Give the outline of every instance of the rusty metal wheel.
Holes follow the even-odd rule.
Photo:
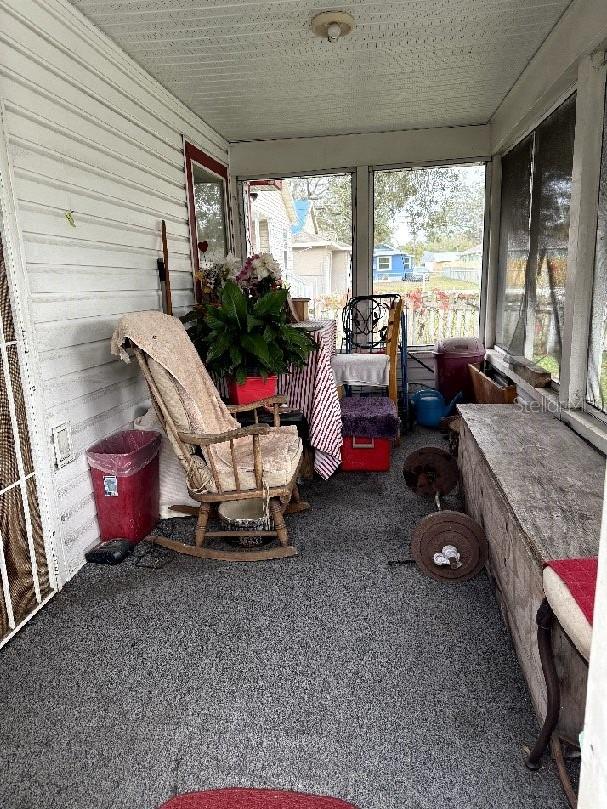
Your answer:
[[[487,561],[487,542],[481,526],[464,513],[446,510],[427,515],[413,530],[411,540],[411,554],[421,571],[438,581],[464,581],[476,576]]]
[[[434,497],[438,494],[442,496],[447,495],[454,490],[458,482],[458,469],[456,459],[447,451],[437,447],[429,446],[415,451],[409,454],[405,461],[403,473],[407,486],[421,496]]]

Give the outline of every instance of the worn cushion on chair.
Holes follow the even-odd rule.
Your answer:
[[[270,487],[284,486],[290,481],[295,473],[303,451],[303,445],[295,426],[273,428],[271,433],[260,436],[260,446],[262,458],[264,483]],[[257,488],[254,471],[253,442],[251,437],[235,439],[234,444],[240,487],[245,490]],[[215,458],[217,472],[222,488],[226,491],[235,489],[235,481],[230,446],[228,442],[216,446]],[[217,492],[216,485],[212,481],[209,486],[209,491]]]
[[[543,573],[543,582],[545,595],[558,621],[585,660],[589,658],[592,636],[593,611],[598,564],[597,558],[593,558],[554,560],[547,563]]]
[[[331,362],[337,385],[345,384],[375,387],[387,387],[389,383],[390,368],[388,355],[384,353],[339,353],[332,357]]]
[[[341,399],[342,427],[342,435],[349,436],[383,438],[392,439],[398,437],[400,428],[397,406],[392,400],[384,396],[369,396],[367,397],[346,397]]]

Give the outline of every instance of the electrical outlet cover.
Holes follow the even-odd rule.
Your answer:
[[[72,443],[71,426],[68,421],[52,427],[52,435],[55,458],[56,463],[58,468],[62,468],[75,459]]]

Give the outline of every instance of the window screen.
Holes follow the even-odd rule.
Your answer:
[[[598,204],[598,222],[595,259],[592,322],[589,347],[587,399],[589,403],[607,413],[607,99],[606,97],[603,137],[603,145]]]
[[[530,245],[534,271],[530,276],[528,285],[529,307],[532,312],[534,325],[532,352],[532,359],[552,373],[553,379],[558,379],[562,349],[562,335],[567,267],[572,169],[575,128],[575,98],[570,98],[536,129],[535,140]]]
[[[529,225],[531,194],[531,174],[533,143],[532,135],[505,155],[502,162],[502,189],[499,268],[499,303],[497,317],[497,343],[515,356],[523,354],[525,341],[525,282],[529,260]]]
[[[562,335],[567,267],[571,187],[575,125],[575,96],[571,96],[529,136],[503,158],[497,327],[497,343],[512,354],[525,356],[549,370],[554,380],[559,379],[562,348]]]

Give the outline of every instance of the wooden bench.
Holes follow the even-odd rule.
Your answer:
[[[489,544],[488,572],[495,584],[496,595],[513,641],[539,720],[543,721],[546,710],[546,688],[539,658],[536,631],[536,612],[543,599],[542,577],[543,565],[547,560],[595,556],[598,552],[606,458],[550,414],[526,410],[516,405],[463,405],[458,408],[462,418],[459,440],[459,462],[467,513],[483,525]],[[587,671],[586,662],[557,625],[553,641],[563,705],[558,727],[564,736],[576,739],[583,725]]]

